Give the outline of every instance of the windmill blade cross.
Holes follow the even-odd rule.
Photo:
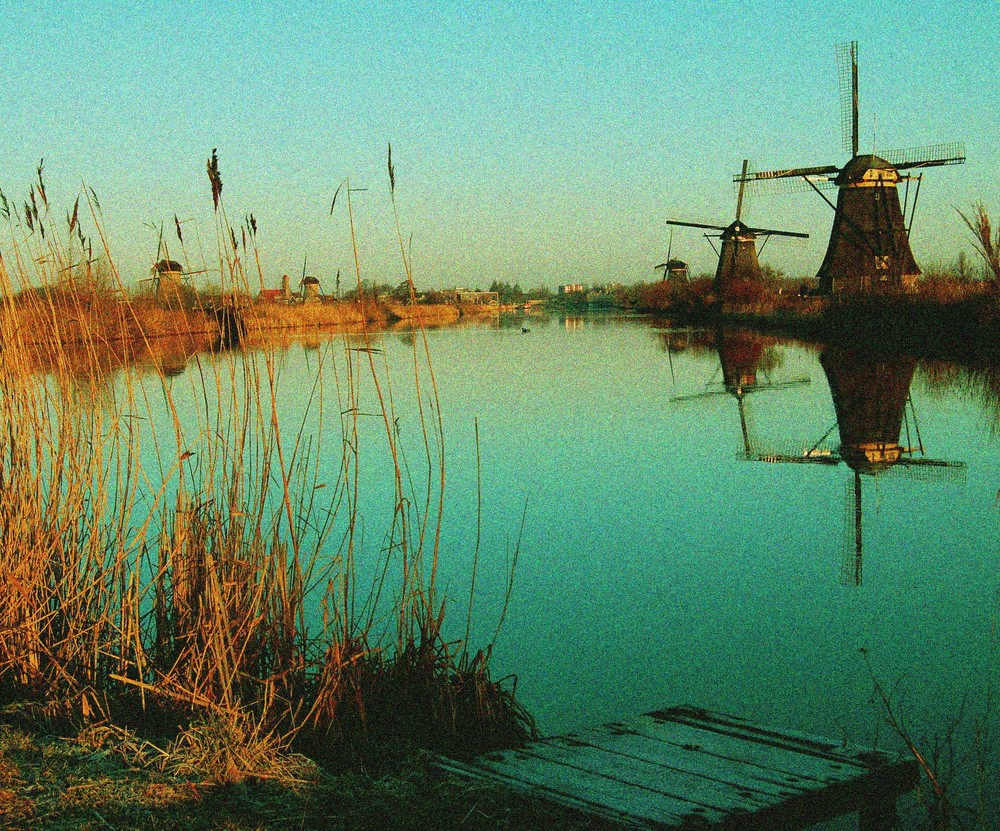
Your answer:
[[[964,142],[952,142],[907,149],[890,150],[879,155],[899,170],[936,166],[963,164],[966,159]]]
[[[722,231],[726,230],[726,226],[721,226],[709,224],[687,222],[675,220],[667,220],[666,224],[671,225],[696,228],[717,230]]]
[[[750,228],[749,230],[754,234],[758,236],[781,236],[806,239],[810,236],[806,233],[783,231],[770,229],[766,229]]]

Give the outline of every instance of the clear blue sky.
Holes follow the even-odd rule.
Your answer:
[[[364,277],[394,283],[403,277],[388,198],[386,147],[392,142],[402,233],[410,238],[418,286],[487,285],[495,278],[532,285],[649,280],[668,249],[667,217],[726,224],[736,207],[730,179],[745,156],[759,169],[805,164],[842,164],[834,44],[859,40],[862,148],[870,147],[874,116],[881,149],[965,140],[969,159],[964,166],[931,169],[925,178],[912,239],[917,261],[950,260],[969,243],[954,209],[982,198],[1000,218],[1000,13],[994,0],[951,3],[592,3],[188,3],[0,2],[4,70],[0,93],[0,188],[21,203],[43,156],[50,198],[65,212],[84,181],[99,194],[116,260],[128,280],[146,276],[158,242],[149,226],[192,218],[207,248],[214,235],[205,160],[218,147],[227,209],[232,220],[255,213],[268,281],[301,271],[303,255],[320,279],[352,267],[343,205],[329,217],[332,194],[344,176],[369,191],[354,195]],[[812,233],[808,242],[773,240],[762,259],[793,274],[813,275],[823,256],[832,213],[813,193],[757,197],[745,217],[752,223]],[[674,251],[698,270],[714,270],[714,253],[694,230],[674,233]]]

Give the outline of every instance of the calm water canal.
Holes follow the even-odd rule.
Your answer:
[[[481,455],[482,526],[472,642],[490,641],[502,607],[507,564],[525,516],[511,604],[494,649],[494,675],[517,674],[519,696],[547,734],[585,726],[676,703],[689,703],[824,735],[872,739],[880,718],[864,651],[873,672],[900,703],[916,740],[934,733],[965,704],[964,752],[970,752],[974,719],[986,713],[985,691],[998,689],[997,615],[1000,608],[1000,412],[995,383],[946,365],[767,340],[755,335],[672,330],[642,320],[550,317],[502,326],[478,325],[428,331],[444,423],[447,478],[441,575],[447,586],[456,637],[462,636],[477,529],[475,422]],[[379,334],[400,401],[400,436],[417,451],[419,431],[406,402],[412,335]],[[283,389],[308,391],[316,351],[295,344],[284,354]],[[375,492],[363,505],[370,544],[375,549],[392,512]],[[880,741],[896,746],[883,725]]]

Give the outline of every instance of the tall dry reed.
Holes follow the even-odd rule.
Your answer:
[[[400,415],[387,358],[379,356],[363,319],[358,333],[320,349],[306,413],[289,414],[282,406],[282,358],[279,349],[229,350],[207,357],[192,349],[188,371],[174,381],[139,321],[143,312],[124,284],[103,232],[100,202],[89,188],[80,194],[63,237],[52,220],[40,167],[22,211],[3,199],[8,235],[0,260],[0,415],[5,425],[0,468],[0,701],[48,702],[49,714],[169,730],[204,717],[253,724],[255,735],[321,746],[327,736],[346,738],[376,731],[439,747],[473,749],[522,739],[532,727],[510,692],[489,678],[488,649],[471,654],[465,644],[446,641],[443,629],[445,605],[435,586],[443,511],[444,437],[426,340],[412,362],[427,475],[416,483],[395,431]],[[217,154],[207,164],[213,198],[217,267],[227,310],[247,339],[261,341],[261,317],[249,313],[250,286],[264,284],[254,216],[237,228],[228,221]],[[366,443],[372,443],[370,399],[391,464],[394,509],[380,553],[365,547],[359,514]],[[382,557],[374,586],[359,580],[359,557]],[[194,342],[198,317],[178,316],[176,335]],[[332,446],[338,469],[318,468]],[[384,639],[385,613],[391,615],[393,637]],[[95,273],[95,246],[104,269]],[[348,221],[354,229],[347,187]]]

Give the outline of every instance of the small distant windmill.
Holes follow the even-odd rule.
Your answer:
[[[161,224],[157,255],[162,257],[150,268],[150,277],[139,280],[140,283],[147,282],[152,282],[155,293],[158,299],[162,300],[179,302],[182,289],[185,283],[189,283],[192,275],[205,273],[206,269],[194,270],[186,270],[182,264],[170,258],[166,243],[163,238],[163,229]]]
[[[303,302],[320,302],[322,295],[322,289],[319,279],[306,273],[307,260],[305,256],[303,262],[302,275],[299,283],[300,291],[300,295]]]
[[[718,352],[722,377],[721,385],[713,379],[705,384],[705,389],[700,392],[672,397],[673,402],[692,401],[727,394],[736,399],[740,420],[744,454],[755,453],[756,442],[750,416],[744,399],[749,394],[768,391],[773,391],[810,384],[810,377],[804,376],[782,379],[771,378],[771,370],[776,362],[770,359],[766,340],[753,333],[720,329],[715,334],[714,343]]]
[[[750,180],[748,172],[748,160],[743,160],[743,175],[737,179],[739,183],[735,221],[727,226],[721,226],[672,220],[667,220],[668,225],[689,227],[720,231],[721,247],[714,283],[715,291],[724,296],[734,283],[745,282],[761,283],[762,279],[756,246],[756,237],[781,236],[799,238],[808,238],[808,234],[762,228],[752,228],[741,221],[745,183]],[[707,239],[715,235],[705,234]]]
[[[670,280],[688,283],[690,279],[689,267],[687,263],[682,260],[678,259],[672,257],[672,245],[673,229],[671,229],[668,247],[667,260],[663,263],[659,264],[654,267],[654,271],[658,271],[662,270],[663,274],[662,279],[666,281]]]
[[[910,391],[916,360],[901,356],[892,360],[838,347],[828,347],[819,358],[829,383],[837,420],[821,439],[800,454],[769,452],[758,449],[744,454],[747,460],[774,463],[792,463],[834,466],[844,462],[854,473],[847,485],[845,521],[843,582],[857,586],[862,584],[863,537],[862,476],[877,480],[886,476],[908,475],[935,481],[960,480],[965,474],[965,463],[926,458]],[[839,429],[840,442],[837,448],[826,448],[825,443],[834,430]]]
[[[752,172],[734,176],[734,182],[765,182],[777,180],[794,180],[804,188],[815,190],[835,212],[827,251],[817,276],[820,293],[872,291],[897,291],[911,286],[920,274],[910,248],[909,239],[922,176],[901,175],[900,171],[963,163],[965,159],[964,143],[956,142],[880,153],[859,154],[857,41],[837,46],[842,129],[844,149],[853,155],[843,167],[831,165]],[[916,185],[908,223],[905,218],[910,182],[915,177]],[[833,187],[838,188],[837,204],[833,204],[821,191]],[[901,206],[897,184],[906,180],[906,192]]]

